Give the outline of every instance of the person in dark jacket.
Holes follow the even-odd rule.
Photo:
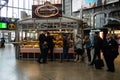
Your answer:
[[[85,39],[84,44],[87,52],[88,60],[89,65],[91,61],[91,49],[92,45],[89,37],[88,35],[84,37],[86,38]]]
[[[69,49],[70,45],[69,47],[70,42],[67,34],[63,34],[63,52],[61,58],[61,62],[66,59],[68,60],[68,53]]]
[[[51,36],[49,32],[47,32],[47,38],[48,48],[48,52],[50,49],[50,55],[49,53],[50,57],[50,60],[53,61],[54,60],[53,55],[53,50],[55,45],[53,41],[54,40],[55,40],[54,36]]]
[[[98,59],[101,59],[101,54],[103,41],[101,37],[99,36],[99,32],[95,32],[94,37],[94,52],[93,59],[90,65],[94,65],[95,61],[97,58],[98,56]]]
[[[108,70],[106,71],[114,72],[115,70],[114,61],[118,54],[119,54],[118,51],[118,44],[116,40],[112,38],[111,34],[107,34],[105,41],[103,43],[103,49],[102,49],[105,60],[105,61],[107,65]]]
[[[39,42],[40,52],[41,52],[38,58],[37,62],[41,63],[47,63],[47,59],[48,51],[48,46],[45,34],[45,32],[44,32],[40,34],[39,37]],[[42,62],[41,61],[42,58]]]
[[[4,37],[2,38],[1,39],[1,47],[4,48],[5,46],[5,41]]]

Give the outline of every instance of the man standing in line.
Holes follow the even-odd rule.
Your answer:
[[[90,65],[94,65],[96,59],[98,56],[98,59],[101,59],[101,53],[100,55],[102,48],[103,40],[102,39],[99,35],[99,32],[95,32],[94,35],[94,52],[93,59]]]
[[[48,52],[50,49],[50,55],[49,53],[50,57],[50,60],[53,61],[54,59],[53,54],[53,50],[55,45],[53,41],[54,40],[56,39],[52,36],[51,36],[49,32],[47,32],[47,38],[48,48]]]
[[[103,43],[103,53],[105,60],[105,61],[107,65],[108,70],[107,71],[111,72],[115,72],[115,67],[114,63],[115,57],[116,59],[119,53],[118,50],[118,44],[116,40],[112,38],[112,35],[111,34],[107,34],[105,41]]]
[[[63,52],[61,56],[61,62],[63,62],[63,60],[67,59],[67,61],[69,61],[68,58],[69,57],[68,53],[70,45],[69,38],[67,34],[63,34]]]
[[[37,62],[39,63],[47,63],[47,59],[48,51],[48,45],[46,39],[45,32],[44,32],[40,34],[39,37],[39,42],[40,52],[41,52],[38,58]],[[41,61],[42,58],[42,62]]]

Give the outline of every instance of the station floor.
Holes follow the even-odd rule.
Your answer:
[[[40,64],[35,61],[20,60],[16,60],[15,57],[15,51],[14,46],[10,44],[6,44],[5,47],[6,48],[0,48],[0,80],[120,80],[120,56],[117,57],[115,61],[116,72],[112,73],[113,72],[107,72],[106,70],[106,66],[102,69],[99,70],[95,69],[95,67],[88,66],[87,62],[85,62],[75,63],[71,61],[69,62],[65,62],[61,63],[58,61],[52,61],[54,62],[48,61],[48,63],[46,64]]]

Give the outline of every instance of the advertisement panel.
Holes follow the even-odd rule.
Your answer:
[[[62,4],[46,4],[44,5],[32,5],[32,18],[38,18],[42,19],[51,18],[57,18],[62,16]]]
[[[118,2],[120,0],[73,0],[72,2],[73,8],[72,6],[73,11],[72,9],[73,13],[75,11],[77,11],[82,8],[83,9],[93,8],[96,7],[108,4]]]

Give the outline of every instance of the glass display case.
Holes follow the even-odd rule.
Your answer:
[[[76,22],[72,22],[72,23],[69,22],[68,24],[64,22],[65,23],[59,23],[61,22],[55,23],[49,23],[51,22],[43,23],[36,23],[34,20],[34,23],[30,23],[18,22],[17,27],[18,27],[16,31],[16,42],[18,42],[19,48],[19,50],[17,52],[18,59],[36,59],[38,56],[40,52],[39,43],[38,38],[40,33],[44,31],[49,31],[51,35],[55,37],[54,44],[55,42],[55,47],[53,53],[54,51],[54,56],[58,54],[59,56],[58,58],[60,59],[62,51],[63,44],[62,39],[62,35],[64,34],[68,34],[68,35],[70,39],[70,46],[69,53],[74,53],[73,47],[74,41],[74,37],[76,33],[77,27],[76,29],[77,24]]]

